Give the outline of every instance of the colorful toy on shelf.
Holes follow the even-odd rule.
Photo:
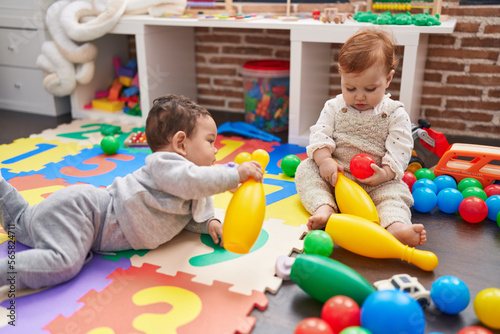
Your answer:
[[[428,26],[441,25],[441,23],[439,20],[439,15],[437,14],[434,16],[428,14],[430,13],[424,13],[422,14],[417,14],[413,15],[412,20],[413,24],[417,26]]]
[[[500,179],[500,167],[497,162],[500,161],[500,147],[457,143],[451,145],[449,149],[442,156],[434,170],[435,176],[444,175],[449,175],[455,178],[457,182],[472,176],[482,184],[483,188]]]
[[[116,77],[113,81],[110,88],[106,91],[99,91],[95,93],[95,98],[92,102],[92,108],[112,112],[122,111],[133,116],[140,116],[142,113],[140,109],[138,80],[137,63],[135,58],[131,59],[125,66],[121,66],[121,61],[118,57],[114,57],[113,62],[115,69]]]
[[[414,1],[410,0],[400,0],[396,1],[392,0],[367,0],[367,7],[370,11],[372,9],[386,11],[384,10],[401,11],[410,11],[413,9],[420,9],[427,10],[432,9],[432,15],[440,15],[442,7],[442,0],[418,0]]]
[[[350,13],[340,13],[338,8],[336,7],[329,7],[324,9],[324,13],[322,17],[320,19],[321,22],[326,23],[330,23],[341,24],[345,23],[345,21],[352,18],[354,16]]]
[[[468,306],[470,299],[470,294],[469,289],[463,281],[457,277],[453,276],[442,276],[435,280],[431,287],[430,294],[433,301],[436,307],[437,308],[444,313],[449,314],[456,314],[464,310]]]
[[[422,306],[423,309],[431,305],[432,301],[430,295],[430,291],[426,290],[424,286],[420,283],[416,277],[412,277],[407,274],[398,274],[393,276],[389,279],[377,281],[372,284],[378,289],[376,290],[398,290],[406,292]]]
[[[351,172],[353,176],[359,179],[364,179],[369,177],[373,175],[374,171],[371,166],[372,164],[376,164],[375,160],[369,155],[361,153],[356,155],[351,159],[349,167]]]
[[[424,334],[426,322],[423,310],[416,300],[412,298],[405,292],[397,290],[384,290],[374,292],[366,299],[361,308],[361,326],[367,329],[373,334],[403,333],[414,334]]]
[[[127,147],[148,147],[146,136],[144,132],[142,131],[138,131],[136,132],[132,132],[127,138],[124,142],[124,146]]]
[[[360,185],[346,177],[344,174],[339,172],[337,175],[337,182],[335,186],[335,195],[340,212],[346,214],[356,215],[378,224],[379,220],[378,214],[375,205],[367,193]]]
[[[266,206],[265,196],[262,182],[258,182],[252,178],[248,178],[236,191],[233,195],[227,208],[223,226],[223,244],[225,249],[234,253],[245,254],[249,252],[257,239],[260,233],[264,219]],[[258,161],[261,165],[264,171],[269,161],[269,154],[261,148],[253,152],[251,156],[252,160]]]
[[[334,243],[345,249],[363,256],[374,258],[394,258],[404,260],[417,266],[423,270],[428,271],[434,270],[438,264],[438,257],[433,253],[428,251],[420,250],[404,245],[399,241],[389,232],[381,226],[361,217],[345,214],[332,214],[327,223],[325,230],[332,238]]]
[[[476,296],[474,300],[474,309],[475,313],[479,320],[487,326],[494,329],[500,329],[500,319],[499,315],[500,309],[500,288],[488,288],[479,292]]]
[[[336,295],[327,300],[324,304],[321,311],[321,318],[328,323],[335,333],[339,333],[346,328],[354,326],[360,326],[360,307],[352,298],[342,295]]]
[[[298,254],[291,267],[290,278],[302,289],[312,297],[321,302],[325,302],[332,297],[338,295],[343,295],[352,298],[358,305],[362,305],[363,301],[375,290],[364,278],[351,268],[341,263],[330,258],[318,255],[302,254]]]
[[[259,129],[255,126],[251,124],[244,122],[227,122],[220,125],[217,130],[218,134],[225,133],[232,133],[241,135],[246,137],[258,139],[269,142],[275,141],[281,144],[281,138],[278,137]]]

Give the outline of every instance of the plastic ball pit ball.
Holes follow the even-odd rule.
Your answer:
[[[118,150],[120,146],[120,144],[118,140],[113,136],[106,136],[101,140],[100,145],[103,152],[109,155],[115,154]]]
[[[351,159],[349,168],[351,172],[356,178],[360,179],[364,179],[369,177],[374,174],[374,170],[371,168],[371,164],[375,164],[375,160],[371,156],[367,154],[357,154]]]
[[[494,195],[500,195],[500,185],[498,184],[492,184],[484,188],[484,190],[487,196],[490,197]]]
[[[338,334],[372,334],[371,332],[366,329],[363,328],[358,326],[353,326],[355,327],[350,327],[343,330]]]
[[[498,312],[500,309],[500,288],[488,288],[479,292],[476,296],[474,300],[474,310],[476,315],[481,322],[487,326],[494,329],[500,329],[500,317]]]
[[[434,180],[436,177],[433,171],[427,168],[421,168],[414,173],[417,179],[417,180],[425,178],[427,179]]]
[[[424,313],[419,303],[405,292],[397,290],[380,290],[370,294],[363,303],[361,309],[361,326],[367,329],[373,334],[387,334],[396,333],[419,334],[423,334],[426,325]]]
[[[477,197],[468,197],[463,200],[460,204],[459,209],[460,216],[466,221],[470,223],[478,223],[484,220],[487,216],[488,212],[488,208],[484,200]]]
[[[417,180],[417,179],[413,173],[409,171],[405,171],[403,176],[402,181],[406,183],[411,191],[414,184]]]
[[[304,252],[307,254],[315,254],[328,257],[330,256],[333,250],[334,244],[329,234],[322,230],[315,230],[308,233],[304,240]]]
[[[454,276],[443,276],[435,280],[430,289],[430,295],[432,300],[437,308],[444,313],[449,314],[456,314],[464,310],[468,306],[470,299],[470,293],[466,284],[458,278]]]
[[[284,174],[290,177],[294,177],[297,169],[301,161],[300,160],[296,155],[287,155],[282,159],[281,164],[281,168]]]
[[[463,195],[457,189],[453,188],[445,188],[440,191],[437,196],[437,205],[440,210],[445,213],[451,214],[455,213],[459,211],[459,206],[463,199]]]
[[[448,188],[452,188],[457,189],[457,184],[454,178],[448,175],[442,175],[437,177],[433,180],[433,181],[437,187],[437,193],[438,193],[443,189]]]
[[[412,194],[417,188],[424,187],[431,189],[436,195],[437,193],[437,187],[433,181],[429,179],[427,179],[423,178],[425,179],[420,179],[416,181],[412,187]]]
[[[477,197],[482,199],[485,200],[487,199],[487,196],[483,189],[478,187],[469,187],[462,191],[462,194],[464,198],[471,197]]]
[[[478,187],[482,189],[483,189],[483,187],[481,183],[477,179],[471,178],[464,178],[458,183],[457,188],[460,192],[463,192],[466,188],[473,187]]]
[[[319,318],[315,317],[310,317],[305,319],[304,319],[299,322],[295,329],[294,334],[334,334],[334,333],[329,326],[325,321]]]
[[[480,326],[469,326],[460,330],[457,334],[493,334],[492,332],[485,328]]]
[[[434,191],[429,188],[425,187],[416,188],[414,187],[412,194],[414,199],[414,203],[413,205],[414,209],[420,212],[424,213],[429,212],[436,207],[437,201],[437,196]]]
[[[485,202],[488,208],[488,212],[487,217],[495,222],[500,211],[500,195],[494,195],[492,196],[487,198]]]
[[[322,308],[321,314],[321,318],[326,321],[334,332],[337,333],[348,327],[360,325],[360,308],[356,302],[350,297],[342,295],[336,295],[326,301]]]

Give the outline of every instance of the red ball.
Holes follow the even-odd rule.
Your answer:
[[[321,314],[321,318],[326,321],[335,333],[339,333],[344,329],[351,326],[360,326],[360,307],[352,298],[342,295],[336,295],[327,300],[323,306]]]
[[[487,329],[480,326],[469,326],[460,330],[457,334],[493,334],[492,332]]]
[[[364,179],[369,177],[373,175],[374,171],[371,167],[371,164],[375,164],[375,160],[371,156],[367,154],[357,154],[351,159],[350,164],[350,171],[356,178],[360,179]]]
[[[459,212],[462,218],[466,221],[470,223],[478,223],[482,221],[486,218],[488,213],[488,209],[487,205],[483,199],[476,197],[468,197],[461,202],[459,206]]]
[[[486,194],[488,198],[494,195],[500,195],[500,185],[496,184],[492,184],[483,189]]]
[[[408,186],[410,190],[411,192],[412,190],[413,185],[417,180],[417,179],[415,175],[410,171],[405,171],[402,179]]]
[[[335,334],[329,326],[325,321],[319,318],[315,317],[311,317],[304,319],[299,322],[295,329],[294,334]]]

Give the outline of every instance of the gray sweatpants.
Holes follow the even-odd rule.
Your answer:
[[[9,267],[9,258],[0,259],[0,286],[8,284],[9,276],[15,275],[15,284],[17,288],[38,288],[55,285],[69,280],[78,274],[85,263],[86,258],[90,251],[109,251],[126,249],[130,248],[116,221],[106,221],[111,199],[108,191],[89,185],[75,185],[58,190],[38,204],[31,206],[14,187],[9,184],[0,175],[0,220],[3,227],[8,232],[18,241],[33,249],[15,253],[14,260],[14,268]]]
[[[410,208],[413,203],[413,199],[408,187],[405,183],[399,180],[392,180],[383,183],[377,186],[360,185],[368,194],[372,200],[377,210],[379,217],[381,226],[385,228],[394,222],[398,221],[411,225],[411,213]],[[298,166],[295,177],[295,181],[297,192],[302,203],[306,210],[312,215],[319,206],[326,204],[331,206],[335,212],[339,212],[334,193],[334,188],[327,182],[321,178],[318,166],[313,160],[308,158]],[[345,175],[352,179],[352,174],[346,172]]]

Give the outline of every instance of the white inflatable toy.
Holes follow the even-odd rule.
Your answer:
[[[71,94],[78,84],[87,84],[92,80],[94,73],[94,64],[98,51],[94,44],[90,42],[107,34],[116,24],[122,15],[148,14],[154,16],[161,16],[167,14],[183,14],[188,0],[79,0],[73,1],[61,0],[55,2],[48,8],[45,19],[52,41],[46,41],[42,46],[42,51],[37,60],[37,66],[45,72],[43,83],[45,89],[56,96],[63,96]]]

